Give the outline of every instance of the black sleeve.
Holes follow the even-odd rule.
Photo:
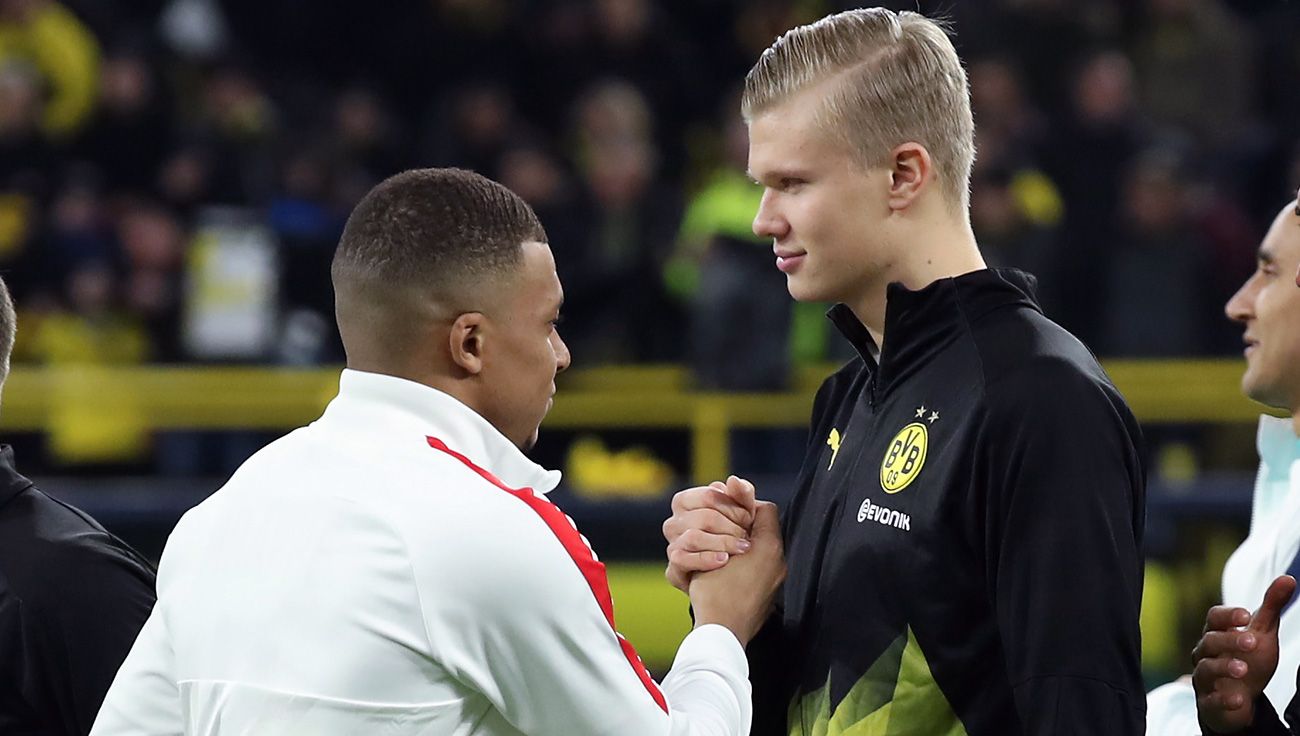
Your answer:
[[[751,736],[788,736],[787,718],[794,691],[790,676],[795,669],[792,667],[779,614],[770,618],[745,649],[750,663],[753,710]]]
[[[1252,725],[1245,730],[1237,732],[1234,736],[1294,736],[1300,732],[1283,724],[1267,697],[1261,694],[1255,701],[1254,707],[1255,713]],[[1293,712],[1300,704],[1294,699],[1286,711],[1288,721],[1294,726],[1296,720],[1293,716]],[[1219,736],[1214,732],[1203,729],[1204,736]]]
[[[38,722],[36,715],[22,694],[28,679],[26,672],[27,659],[23,650],[20,601],[8,591],[0,591],[0,734],[23,733],[30,730],[33,723]]]
[[[1252,725],[1243,730],[1235,732],[1232,736],[1295,736],[1298,732],[1294,727],[1296,720],[1292,715],[1298,704],[1294,698],[1287,710],[1287,721],[1292,724],[1292,729],[1284,724],[1265,695],[1261,694],[1254,702],[1254,719]],[[1203,728],[1203,736],[1226,736],[1210,730]]]
[[[1141,734],[1145,732],[1145,696],[1141,677],[1139,617],[1143,574],[1141,539],[1144,517],[1144,476],[1139,453],[1140,433],[1121,397],[1098,372],[1091,375],[1067,361],[1036,361],[990,387],[976,455],[987,493],[985,545],[988,580],[1016,705],[1026,735]]]
[[[23,604],[23,647],[29,654],[29,667],[41,670],[30,678],[24,696],[57,734],[88,734],[108,689],[151,610],[155,600],[153,573],[128,551],[98,540],[60,547],[47,564],[49,573],[45,584]]]

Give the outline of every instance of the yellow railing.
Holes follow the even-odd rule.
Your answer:
[[[338,368],[296,369],[226,367],[36,368],[18,366],[8,380],[0,407],[0,429],[42,431],[70,410],[82,415],[130,413],[141,426],[157,429],[287,429],[313,420],[337,390]],[[693,480],[703,481],[727,475],[730,428],[800,427],[806,424],[816,386],[835,366],[806,367],[795,376],[792,389],[782,393],[734,394],[692,390],[689,373],[676,365],[588,369],[562,375],[556,402],[543,427],[555,428],[679,428],[691,434]],[[1242,396],[1238,384],[1244,366],[1238,360],[1193,360],[1185,361],[1109,361],[1105,366],[1140,420],[1147,423],[1194,422],[1252,422],[1262,409]]]
[[[39,368],[17,367],[6,384],[0,409],[0,430],[46,431],[71,417],[129,415],[134,425],[157,429],[286,429],[314,420],[337,390],[338,368],[301,370],[221,367],[154,367],[127,369]],[[693,390],[688,372],[673,365],[578,370],[561,376],[559,396],[544,426],[555,428],[676,428],[690,433],[694,480],[705,482],[728,474],[730,428],[799,427],[806,425],[815,388],[835,367],[819,366],[800,370],[790,391],[772,394],[728,394]],[[1239,382],[1244,366],[1238,360],[1199,360],[1191,361],[1108,361],[1105,367],[1144,423],[1251,423],[1263,408],[1241,396]],[[654,667],[666,668],[690,624],[685,597],[662,582],[662,561],[611,564],[610,571],[621,629]],[[1147,627],[1156,632],[1176,628],[1177,616],[1187,614],[1180,596],[1155,586],[1144,600]],[[1154,667],[1170,669],[1168,653],[1146,652]],[[1148,571],[1148,585],[1170,577],[1165,568],[1153,567]]]

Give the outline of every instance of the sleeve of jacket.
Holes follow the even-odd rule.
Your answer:
[[[1271,703],[1266,696],[1260,695],[1255,702],[1255,710],[1254,721],[1250,727],[1232,736],[1294,736],[1300,732],[1293,728],[1289,728],[1277,714]],[[1291,706],[1287,710],[1288,721],[1293,725],[1297,722],[1292,716],[1292,710],[1299,704],[1293,699]],[[1219,736],[1206,729],[1205,736]]]
[[[49,725],[62,733],[88,733],[113,678],[154,605],[153,574],[119,550],[89,535],[85,542],[52,547],[46,563],[48,577],[41,589],[24,603],[22,617],[24,645],[30,665],[38,670],[27,674],[23,687],[26,698],[42,712],[58,714],[60,723]]]
[[[581,567],[553,530],[537,519],[510,518],[498,532],[470,542],[460,564],[451,566],[413,551],[413,566],[432,656],[457,677],[489,700],[497,711],[519,731],[530,734],[682,736],[742,736],[749,733],[751,713],[748,667],[743,649],[730,631],[718,626],[701,626],[685,638],[661,690],[645,671],[632,647],[616,633],[598,598],[607,590],[603,565],[590,559]]]
[[[111,684],[90,732],[91,736],[137,736],[144,733],[153,736],[178,736],[185,733],[179,688],[176,680],[172,642],[168,632],[166,616],[168,584],[175,564],[176,551],[174,543],[185,521],[184,516],[171,536],[159,566],[157,582],[159,598]]]
[[[1141,676],[1139,618],[1143,572],[1141,538],[1144,519],[1144,474],[1139,453],[1140,431],[1121,397],[1099,371],[1092,374],[1067,361],[1042,359],[1027,364],[990,388],[980,433],[977,464],[988,496],[984,536],[987,575],[1016,704],[1026,734],[1062,736],[1073,734],[1143,734],[1145,699]]]

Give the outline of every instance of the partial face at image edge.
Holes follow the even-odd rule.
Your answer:
[[[1225,311],[1229,317],[1243,325],[1247,367],[1242,379],[1242,392],[1255,401],[1296,414],[1300,411],[1300,276],[1300,202],[1289,204],[1279,212],[1259,249],[1255,272],[1228,302]]]

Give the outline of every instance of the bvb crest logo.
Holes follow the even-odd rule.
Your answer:
[[[892,440],[881,465],[880,478],[882,489],[890,494],[901,492],[914,480],[924,465],[928,443],[928,429],[924,423],[914,422],[904,427]]]

